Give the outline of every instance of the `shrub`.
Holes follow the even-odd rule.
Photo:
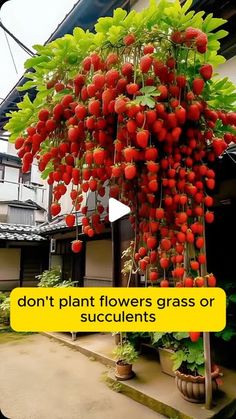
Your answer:
[[[62,281],[61,271],[59,267],[55,267],[48,270],[46,270],[41,274],[35,277],[39,280],[38,287],[73,287],[76,282],[77,281],[66,280]]]

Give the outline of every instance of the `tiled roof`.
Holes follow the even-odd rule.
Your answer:
[[[18,207],[23,208],[35,209],[39,209],[45,211],[46,211],[46,209],[39,205],[35,202],[29,199],[25,201],[13,200],[0,200],[0,205],[2,204],[6,204],[10,206]]]
[[[46,239],[40,235],[40,231],[38,227],[33,226],[3,223],[0,223],[0,240],[24,241],[41,241]]]
[[[64,219],[64,216],[60,216],[56,218],[56,219],[49,223],[42,225],[39,227],[40,231],[40,233],[46,233],[53,232],[59,230],[68,229]],[[81,214],[78,214],[77,217],[77,224],[79,225],[81,225],[82,224],[81,219],[82,221],[82,217]],[[74,224],[74,228],[75,226],[76,224]]]

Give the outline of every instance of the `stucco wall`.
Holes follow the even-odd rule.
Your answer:
[[[138,0],[137,3],[136,1],[132,7],[132,9],[133,9],[139,12],[140,11],[143,9],[148,7],[150,2],[149,0]]]
[[[86,243],[86,265],[85,276],[89,278],[100,279],[98,278],[105,279],[112,279],[112,244],[111,240],[98,240],[92,241]]]
[[[19,249],[0,249],[0,281],[11,280],[19,280],[20,276],[20,258],[21,250]]]
[[[236,56],[234,56],[223,64],[218,67],[217,70],[217,71],[220,75],[220,76],[224,77],[228,76],[230,80],[236,84]]]

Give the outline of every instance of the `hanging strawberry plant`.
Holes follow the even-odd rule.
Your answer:
[[[236,114],[233,109],[236,98],[235,86],[226,78],[221,79],[214,75],[214,67],[224,62],[224,58],[217,54],[220,47],[219,40],[228,34],[222,29],[218,29],[225,21],[200,12],[196,14],[189,10],[192,1],[187,1],[182,8],[178,1],[172,2],[162,0],[157,4],[152,0],[149,8],[139,13],[132,11],[128,14],[122,9],[115,10],[113,17],[99,18],[94,34],[76,27],[73,33],[44,46],[35,45],[37,56],[26,61],[25,68],[35,70],[26,74],[29,79],[20,90],[37,89],[37,96],[32,103],[27,94],[18,106],[19,110],[10,114],[10,119],[6,127],[23,163],[23,171],[28,172],[34,158],[38,159],[39,171],[53,188],[53,201],[51,209],[53,217],[61,213],[60,199],[69,190],[72,212],[80,211],[83,215],[82,222],[83,233],[91,237],[102,232],[108,219],[102,200],[107,186],[111,197],[116,198],[132,208],[130,220],[134,230],[133,253],[134,262],[150,283],[157,283],[161,286],[215,286],[216,282],[214,275],[202,276],[202,267],[206,262],[204,231],[204,222],[212,223],[214,219],[212,191],[215,187],[215,173],[212,167],[214,160],[223,153],[231,142],[236,142]],[[85,196],[94,193],[96,206],[94,213],[89,215]],[[73,226],[75,221],[74,213],[64,217],[68,227]],[[73,241],[71,249],[78,253],[82,247],[82,242]]]

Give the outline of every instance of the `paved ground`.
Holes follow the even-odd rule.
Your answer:
[[[108,388],[106,384],[100,379],[105,371],[105,367],[99,363],[91,360],[74,350],[40,335],[30,335],[16,340],[11,338],[10,343],[0,335],[0,368],[0,408],[6,417],[13,419],[128,419],[132,418],[139,419],[159,419],[164,417],[157,413]]]

